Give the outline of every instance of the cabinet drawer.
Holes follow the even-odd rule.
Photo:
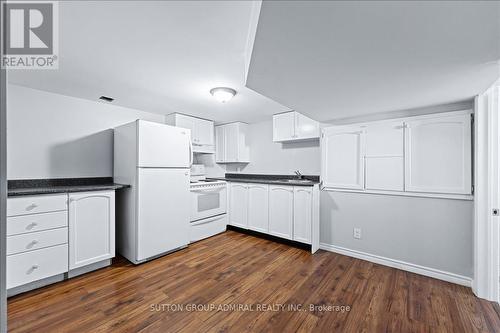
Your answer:
[[[7,289],[15,287],[66,272],[68,271],[68,245],[64,244],[34,251],[8,256],[7,257]]]
[[[12,236],[7,237],[7,255],[11,255],[24,252],[35,250],[57,245],[64,244],[68,243],[68,227],[56,229],[43,231],[24,234]]]
[[[11,198],[7,199],[7,216],[13,216],[58,211],[67,210],[67,194],[61,195],[49,195],[31,196]]]
[[[67,211],[59,211],[55,212],[38,214],[27,215],[8,217],[7,220],[7,236],[15,235],[32,232],[36,232],[40,231],[68,226],[68,222]]]

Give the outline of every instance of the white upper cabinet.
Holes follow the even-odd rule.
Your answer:
[[[366,189],[377,190],[404,191],[404,125],[403,121],[396,121],[394,122],[386,122],[370,124],[365,127],[366,156],[365,163],[366,169],[365,178]]]
[[[203,153],[214,153],[214,123],[213,121],[176,113],[174,113],[166,116],[166,123],[173,126],[185,128],[191,130],[191,139],[194,152]]]
[[[464,114],[442,115],[407,121],[405,144],[406,148],[405,163],[405,177],[406,191],[419,192],[440,193],[471,194],[472,185],[471,180],[471,117],[469,112]]]
[[[73,269],[84,266],[114,257],[115,253],[115,195],[114,191],[104,191],[100,192],[88,192],[69,194],[69,268]]]
[[[471,111],[459,111],[345,126],[333,126],[324,129],[321,142],[322,156],[321,179],[324,187],[334,189],[346,189],[366,191],[380,191],[397,194],[470,199],[472,192],[472,164]]]
[[[247,124],[239,122],[238,122],[216,126],[216,163],[250,163],[248,137],[247,139],[248,128]]]
[[[273,115],[273,141],[275,142],[296,141],[314,139],[319,139],[319,122],[318,122],[294,111],[282,113]]]
[[[364,148],[365,134],[362,128],[358,126],[343,126],[341,127],[329,127],[324,130],[321,143],[322,155],[322,162],[321,179],[324,187],[351,189],[364,189]]]
[[[248,184],[248,229],[260,232],[267,233],[269,230],[269,214],[268,210],[269,198],[269,185],[265,184]]]

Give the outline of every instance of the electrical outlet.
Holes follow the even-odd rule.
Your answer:
[[[362,235],[362,233],[361,228],[353,228],[353,237],[356,239],[361,239]]]

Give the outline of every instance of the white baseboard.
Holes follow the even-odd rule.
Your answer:
[[[468,277],[436,269],[409,263],[402,261],[358,251],[323,243],[320,243],[320,249],[364,260],[383,265],[422,275],[453,283],[469,287],[472,285],[472,279]]]

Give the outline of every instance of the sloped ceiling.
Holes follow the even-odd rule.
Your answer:
[[[295,109],[318,120],[325,120],[384,112],[458,101],[470,98],[491,84],[498,75],[500,2],[488,1],[398,2],[278,1],[239,1],[60,1],[59,28],[60,70],[29,71],[15,70],[9,72],[9,82],[24,86],[92,100],[104,95],[115,97],[115,104],[161,114],[180,112],[224,122],[238,120],[252,122],[268,119],[275,113]],[[217,103],[208,92],[214,86],[228,86],[237,89],[238,95],[227,104]]]
[[[96,101],[101,94],[116,98],[114,104],[162,114],[179,112],[216,120],[220,122],[238,120],[251,122],[270,118],[272,114],[289,109],[245,87],[245,61],[249,54],[247,38],[252,25],[257,23],[253,2],[249,1],[60,1],[59,6],[59,39],[60,61],[58,70],[11,70],[8,77],[10,83]],[[210,88],[226,85],[237,90],[238,94],[230,103],[220,104],[209,93]]]
[[[333,119],[406,109],[459,101],[471,98],[491,85],[499,75],[500,43],[500,2],[494,1],[385,1],[263,1],[247,81],[248,87],[280,103],[319,120],[325,121]]]

